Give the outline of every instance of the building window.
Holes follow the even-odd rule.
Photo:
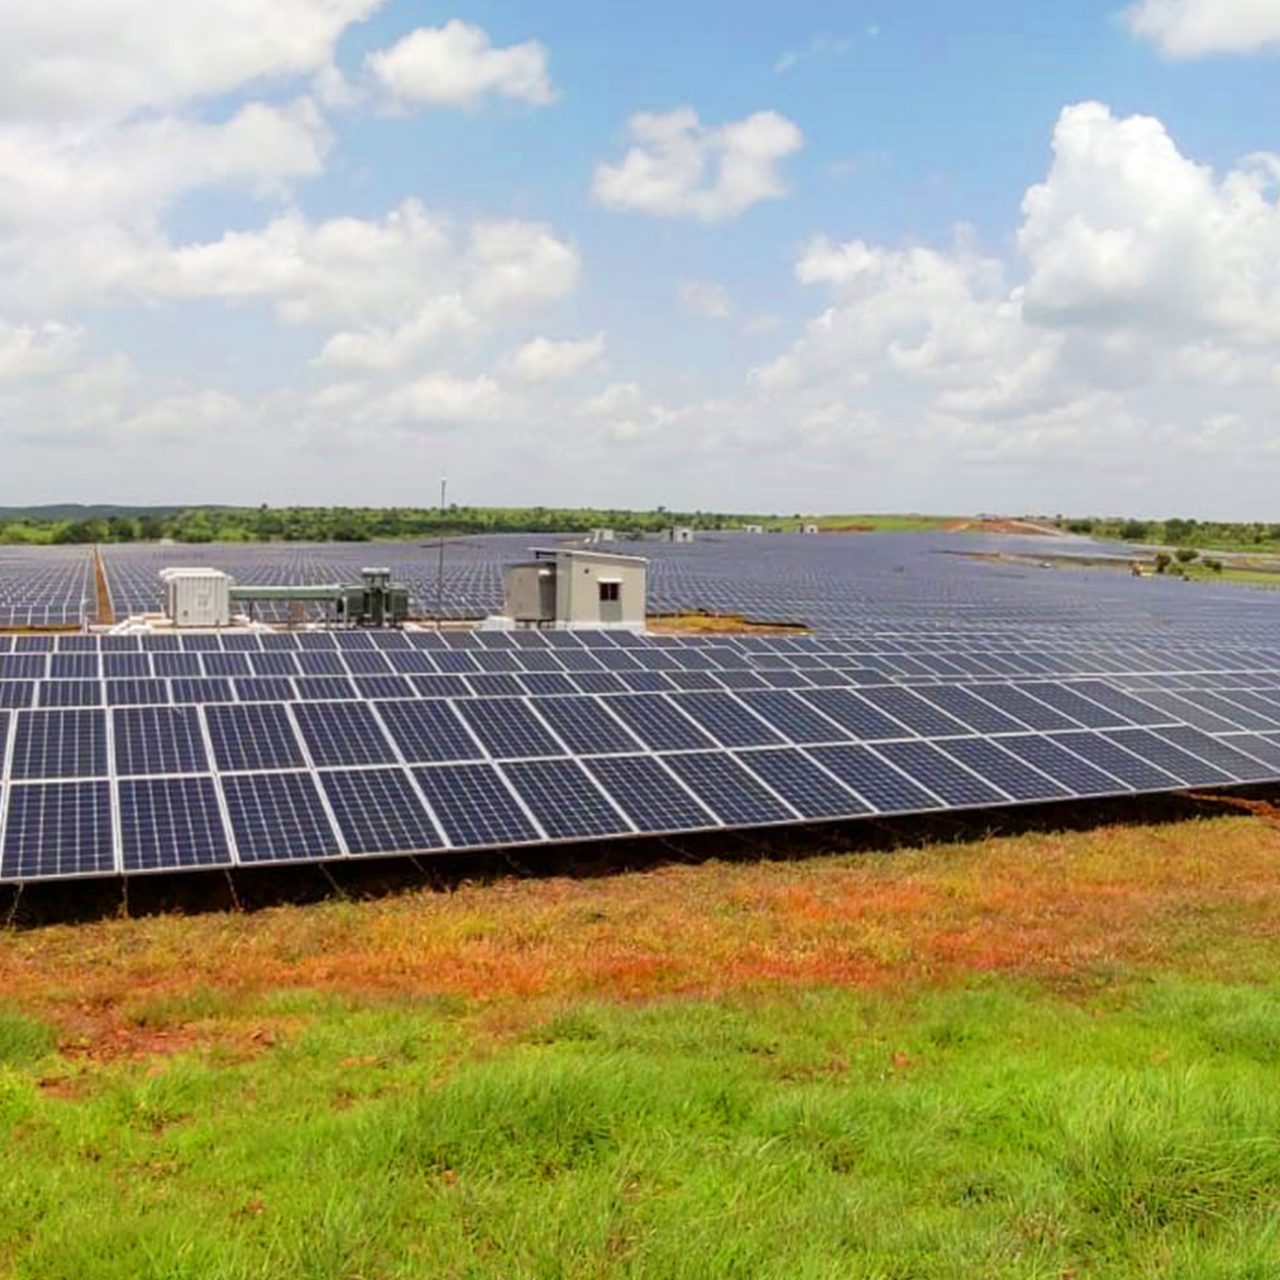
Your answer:
[[[620,601],[620,584],[615,581],[600,581],[599,586],[599,599],[601,603],[615,603]]]

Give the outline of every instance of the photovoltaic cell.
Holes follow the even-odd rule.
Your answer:
[[[368,855],[421,852],[441,848],[443,842],[435,825],[404,773],[400,769],[330,770],[321,774],[320,779],[349,850],[354,855]]]
[[[1066,798],[1069,794],[1066,788],[1000,748],[997,742],[982,738],[952,739],[938,745],[939,749],[980,774],[1014,799],[1020,801],[1034,801]]]
[[[317,767],[382,764],[395,762],[395,753],[383,733],[373,710],[368,704],[356,702],[304,703],[293,704],[293,711],[306,746]]]
[[[720,752],[702,752],[671,755],[663,758],[666,765],[701,801],[727,825],[767,824],[794,821],[796,816],[732,755]]]
[[[212,778],[206,777],[176,777],[172,778],[123,779],[119,784],[119,797],[123,866],[126,872],[156,871],[232,864],[233,859]]]
[[[805,819],[830,819],[857,816],[871,811],[866,804],[799,750],[793,748],[744,752],[736,757],[741,764],[752,772]]]
[[[856,738],[869,741],[912,737],[912,731],[900,722],[891,718],[852,691],[832,688],[804,690],[796,695],[847,730]]]
[[[1122,781],[1080,758],[1051,738],[1038,735],[1023,735],[1002,738],[999,745],[1065,785],[1076,797],[1122,794]]]
[[[213,747],[216,767],[222,771],[258,771],[270,769],[299,769],[306,763],[285,707],[277,704],[255,703],[242,705],[216,705],[205,708],[204,715]]]
[[[18,785],[8,788],[8,815],[0,872],[5,879],[21,880],[70,876],[92,876],[114,872],[114,844],[109,784],[105,781]]]
[[[192,707],[133,707],[116,709],[112,714],[115,772],[121,776],[208,772],[209,766],[197,713]]]
[[[585,762],[586,769],[592,773],[640,831],[673,831],[715,826],[717,821],[671,777],[656,758],[649,756],[595,758]]]
[[[1153,791],[1177,789],[1179,782],[1175,777],[1127,751],[1101,734],[1093,732],[1074,732],[1056,735],[1055,741],[1122,782],[1139,791]]]
[[[536,703],[538,712],[569,750],[578,755],[621,754],[638,751],[641,744],[608,712],[605,700],[580,695],[566,698],[547,698]]]
[[[493,766],[486,764],[461,764],[416,769],[415,777],[452,844],[459,847],[482,847],[536,841],[541,835],[506,786]]]
[[[950,806],[967,807],[999,805],[1010,798],[986,781],[970,772],[931,743],[922,741],[880,744],[875,751]],[[860,789],[867,798],[881,807],[875,797]]]
[[[724,747],[736,747],[776,745],[783,742],[783,738],[766,723],[751,713],[732,693],[722,692],[672,695],[671,702],[696,721]]]
[[[259,863],[316,860],[338,856],[343,852],[320,800],[315,778],[306,773],[237,774],[223,777],[222,785],[241,863]]]
[[[809,754],[880,812],[887,813],[919,812],[942,807],[941,802],[917,782],[892,766],[885,758],[865,746],[844,746],[816,748]]]
[[[1184,785],[1214,785],[1228,783],[1232,780],[1228,774],[1192,754],[1186,752],[1153,731],[1134,729],[1107,732],[1106,737],[1160,769],[1181,780]]]
[[[16,712],[16,725],[11,777],[16,780],[106,777],[108,773],[105,712],[101,710],[74,709],[70,710],[33,710]]]
[[[552,839],[582,839],[627,833],[632,829],[586,775],[581,765],[571,759],[512,762],[503,766],[503,771],[539,823]]]
[[[484,755],[448,702],[437,700],[418,700],[414,701],[391,701],[379,705],[378,712],[403,756],[408,762],[459,761],[478,760]]]

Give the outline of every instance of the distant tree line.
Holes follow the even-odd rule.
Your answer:
[[[192,508],[165,514],[142,514],[68,520],[15,519],[0,523],[0,543],[55,544],[126,543],[167,539],[180,543],[293,541],[304,542],[395,540],[504,533],[574,533],[606,526],[622,537],[658,533],[675,525],[689,525],[705,530],[735,528],[748,521],[776,524],[777,519],[750,514],[669,511],[663,506],[646,512],[608,509],[506,508],[449,505],[448,509],[267,507],[252,508]]]
[[[1165,546],[1210,548],[1222,550],[1280,550],[1280,523],[1251,522],[1243,523],[1198,521],[1190,518],[1171,518],[1163,520],[1144,520],[1114,517],[1059,518],[1057,524],[1067,531],[1100,539],[1133,542]]]

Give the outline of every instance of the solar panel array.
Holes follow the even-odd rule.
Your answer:
[[[1212,619],[1192,611],[1180,629],[1151,624],[1119,634],[1101,625],[970,626],[847,629],[804,636],[634,636],[623,633],[326,632],[0,637],[0,880],[19,881],[245,866],[803,823],[1226,785],[1280,778],[1280,623],[1247,602]]]

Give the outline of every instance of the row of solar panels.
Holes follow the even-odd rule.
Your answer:
[[[174,726],[188,725],[184,740],[194,744],[209,730],[222,768],[283,767],[306,758],[325,765],[371,764],[403,757],[411,761],[465,760],[486,752],[500,759],[559,755],[865,741],[1179,725],[1215,732],[1280,730],[1280,691],[1148,693],[1139,698],[1099,681],[960,686],[828,688],[519,697],[306,701],[123,706],[112,709],[30,709],[2,713],[13,731],[0,776],[18,779],[104,776],[116,772],[200,771],[206,764],[167,765]],[[291,741],[294,753],[285,759],[242,761],[246,747],[277,739]],[[108,761],[108,741],[118,753],[133,739],[156,755],[151,767]],[[302,733],[301,744],[293,742],[292,725]]]
[[[1272,779],[1280,773],[1280,735],[1215,737],[1175,727],[1057,734],[843,745],[457,763],[166,776],[7,785],[0,814],[0,879],[21,881],[427,852],[800,823],[1156,791]]]

